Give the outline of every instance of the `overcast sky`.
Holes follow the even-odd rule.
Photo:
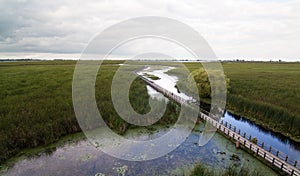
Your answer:
[[[158,1],[148,0],[142,1],[136,0],[116,1],[112,0],[106,1],[72,0],[68,1],[38,0],[27,1],[25,0],[0,0],[0,58],[79,58],[81,53],[92,38],[106,28],[114,24],[133,17],[148,16],[160,16],[172,18],[187,24],[199,32],[208,42],[215,52],[218,58],[239,58],[267,60],[273,59],[294,60],[300,60],[300,0],[242,0],[238,1],[230,0],[206,0],[202,1],[196,0],[180,0]]]

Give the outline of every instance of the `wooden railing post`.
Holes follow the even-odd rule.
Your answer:
[[[271,152],[272,148],[270,145],[269,152]]]
[[[246,133],[245,131],[243,137],[245,138],[246,137]]]
[[[238,133],[240,136],[240,130],[239,128]]]
[[[286,156],[285,161],[288,161],[288,156]]]
[[[294,164],[294,167],[297,167],[297,159]]]
[[[263,141],[261,147],[264,148],[264,143]]]
[[[277,150],[276,155],[278,158],[279,152],[279,151]]]

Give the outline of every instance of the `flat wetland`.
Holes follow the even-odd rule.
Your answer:
[[[236,150],[232,143],[218,134],[204,147],[200,147],[196,144],[201,130],[201,125],[195,128],[193,133],[189,137],[181,146],[166,156],[152,161],[147,161],[143,164],[130,163],[123,161],[119,161],[103,153],[94,150],[90,143],[83,137],[75,116],[72,103],[72,80],[76,61],[37,61],[33,62],[0,62],[0,162],[2,171],[8,165],[12,166],[14,162],[13,170],[8,170],[7,175],[25,175],[31,173],[39,174],[46,170],[49,174],[57,169],[60,173],[69,175],[76,174],[94,175],[98,173],[112,174],[125,168],[127,174],[131,175],[148,173],[157,174],[188,173],[196,162],[201,162],[210,167],[226,168],[230,164],[235,163],[239,166],[245,165],[252,166],[248,169],[259,169],[265,174],[276,175],[272,170],[242,150]],[[227,97],[227,110],[235,114],[239,114],[264,127],[280,133],[296,141],[300,142],[300,63],[248,62],[222,62],[226,76],[230,79],[230,87]],[[117,133],[124,136],[138,133],[147,137],[152,136],[153,128],[145,129],[152,131],[144,133],[141,129],[127,123],[119,117],[113,108],[110,95],[111,80],[117,70],[124,61],[105,61],[102,65],[97,77],[95,94],[98,107],[107,125]],[[145,113],[149,111],[147,88],[141,80],[135,80],[130,90],[130,101],[136,112]],[[160,133],[175,122],[178,111],[175,105],[169,102],[163,118],[155,125],[161,127],[155,129],[155,133]],[[191,71],[201,67],[200,63],[188,62],[184,65]],[[69,174],[58,166],[67,161]],[[163,171],[156,173],[148,169],[152,167]],[[231,155],[238,155],[239,161],[233,161]],[[152,75],[147,75],[155,80],[160,79]],[[71,135],[76,133],[79,135],[73,139]],[[107,164],[107,169],[103,169],[102,164]],[[143,65],[148,63],[141,62],[137,65]],[[91,171],[85,173],[81,170]],[[69,144],[64,141],[71,141]]]

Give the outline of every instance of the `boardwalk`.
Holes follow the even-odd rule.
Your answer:
[[[286,173],[290,175],[300,176],[300,170],[297,165],[297,161],[290,161],[287,155],[282,155],[282,152],[276,150],[275,153],[271,146],[267,146],[266,144],[262,143],[254,142],[251,137],[251,134],[248,138],[245,132],[242,136],[239,130],[235,127],[234,127],[227,123],[223,124],[223,121],[220,122],[214,119],[211,114],[207,113],[200,112],[200,117],[207,122],[211,123],[215,127],[218,129],[218,132],[224,135],[233,141],[241,147],[254,154],[271,165]],[[161,93],[166,97],[180,104],[185,104],[194,106],[199,104],[192,103],[169,91],[156,84],[152,81],[148,79],[143,76],[139,75],[140,78],[147,84],[157,91]]]

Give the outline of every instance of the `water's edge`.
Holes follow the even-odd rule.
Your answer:
[[[56,150],[57,148],[62,147],[69,144],[74,144],[82,140],[86,140],[86,137],[83,132],[75,132],[77,133],[69,134],[68,134],[60,139],[58,141],[51,144],[39,146],[37,147],[27,149],[23,149],[21,152],[14,156],[10,158],[4,162],[0,164],[0,174],[1,174],[11,168],[18,162],[25,159],[37,157],[42,156],[40,155],[50,153]]]

